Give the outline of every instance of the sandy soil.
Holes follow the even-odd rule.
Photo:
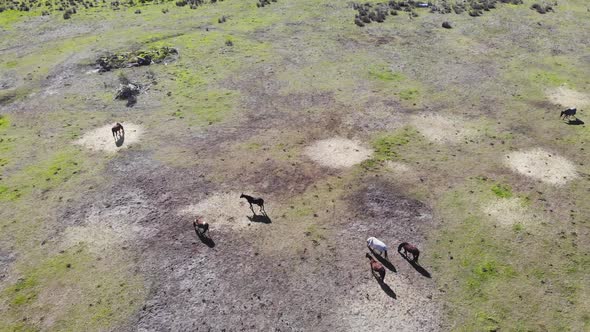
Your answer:
[[[418,116],[414,116],[411,121],[412,125],[416,127],[428,140],[440,143],[456,143],[474,135],[473,131],[465,127],[465,121],[460,119],[455,119],[449,118],[439,115],[422,115]]]
[[[522,199],[516,198],[510,198],[508,199],[498,199],[491,202],[482,208],[484,212],[495,219],[500,225],[509,226],[519,223],[525,224],[533,222],[534,218],[523,205]]]
[[[550,101],[555,104],[560,105],[563,107],[571,108],[569,107],[578,108],[590,105],[590,95],[586,94],[570,89],[563,86],[558,88],[547,91],[547,96]]]
[[[334,168],[347,168],[355,165],[369,158],[373,152],[369,149],[362,146],[360,142],[339,137],[335,137],[328,139],[321,140],[305,148],[304,154],[314,161],[323,166]]]
[[[560,156],[540,148],[530,150],[514,152],[506,156],[505,162],[512,170],[532,178],[537,179],[550,184],[557,185],[562,185],[578,176],[575,165],[570,161]]]
[[[205,221],[209,222],[211,231],[224,229],[228,226],[232,229],[238,230],[258,226],[264,222],[257,222],[257,217],[253,217],[252,211],[250,210],[249,205],[245,199],[240,199],[240,193],[234,192],[217,193],[197,203],[184,208],[180,210],[179,215],[186,216],[192,216],[187,221],[192,222],[194,216],[203,216]],[[258,206],[253,206],[255,212],[258,214],[260,213]]]
[[[91,150],[98,151],[103,151],[109,153],[115,153],[121,149],[125,149],[132,146],[132,144],[139,142],[143,130],[141,126],[131,123],[121,123],[124,127],[125,131],[124,139],[117,141],[120,143],[115,142],[111,132],[112,124],[109,124],[93,130],[87,133],[81,138],[74,142],[76,144],[81,145]]]

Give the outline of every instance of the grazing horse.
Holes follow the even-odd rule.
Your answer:
[[[125,136],[124,135],[124,130],[123,125],[117,122],[112,128],[112,134],[115,139],[116,139],[119,137]]]
[[[402,242],[398,247],[398,252],[404,251],[403,255],[408,258],[408,253],[411,253],[413,257],[411,261],[417,263],[419,258],[420,252],[417,247],[413,245],[406,242]]]
[[[373,251],[376,250],[383,254],[384,258],[387,259],[387,245],[378,239],[374,237],[371,237],[367,239],[367,247]]]
[[[575,108],[569,108],[561,112],[560,117],[560,119],[568,119],[572,117],[576,118],[575,116],[577,109]]]
[[[195,218],[195,222],[194,220],[193,225],[196,231],[199,236],[202,236],[209,231],[209,224],[203,221],[202,218],[203,217],[198,216]]]
[[[245,198],[248,202],[253,213],[255,214],[253,207],[253,204],[258,205],[260,209],[260,212],[266,214],[264,207],[264,200],[261,198],[256,198],[242,193],[240,197],[241,198]]]
[[[382,284],[384,282],[385,272],[385,268],[381,263],[376,260],[368,253],[367,252],[366,257],[370,259],[370,263],[371,269],[373,274],[378,273],[379,275],[379,280]]]

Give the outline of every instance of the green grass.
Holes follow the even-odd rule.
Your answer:
[[[83,159],[78,152],[72,149],[57,153],[48,159],[42,161],[38,164],[29,166],[19,172],[0,182],[0,201],[14,201],[35,191],[44,192],[55,188],[81,172],[83,164]]]
[[[385,134],[378,137],[373,141],[374,155],[373,159],[377,161],[396,160],[399,156],[399,151],[401,147],[413,141],[418,139],[419,136],[417,131],[411,127],[405,127],[390,134]]]
[[[512,191],[510,186],[506,184],[497,183],[497,184],[492,185],[491,190],[497,197],[502,198],[510,198],[513,196]]]
[[[143,281],[130,273],[119,258],[112,256],[107,260],[97,260],[97,256],[91,252],[83,245],[78,245],[27,267],[23,267],[22,277],[15,283],[5,288],[0,294],[0,298],[9,302],[9,309],[0,320],[0,324],[15,324],[22,317],[37,318],[43,316],[48,316],[55,320],[50,330],[101,330],[112,326],[126,317],[138,307],[143,297]],[[25,324],[25,328],[38,329],[39,326]]]
[[[384,66],[382,67],[376,66],[374,67],[369,69],[369,74],[370,78],[371,78],[387,82],[398,82],[404,80],[405,78],[401,73],[395,72],[391,70],[391,69]]]
[[[448,303],[447,318],[457,331],[529,330],[581,330],[585,323],[581,314],[587,306],[583,298],[588,289],[582,282],[580,269],[572,269],[570,277],[564,278],[562,273],[575,266],[587,266],[588,260],[583,253],[576,251],[569,240],[560,240],[558,246],[552,241],[546,240],[553,231],[551,226],[534,226],[526,233],[522,224],[516,224],[511,228],[494,227],[494,219],[481,211],[481,206],[497,193],[489,190],[489,183],[477,180],[467,181],[465,185],[444,195],[437,205],[436,209],[444,221],[445,227],[437,232],[429,250],[442,254],[433,256],[433,264],[439,283],[445,290]],[[570,303],[566,308],[559,303],[566,297]],[[504,188],[498,191],[503,197],[508,191]]]

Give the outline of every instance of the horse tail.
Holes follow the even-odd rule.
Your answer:
[[[403,247],[409,243],[406,242],[401,243],[398,247],[398,252],[400,252]]]

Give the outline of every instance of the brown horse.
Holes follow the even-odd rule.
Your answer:
[[[125,133],[123,126],[119,123],[117,122],[112,128],[112,134],[115,139],[118,139],[119,137],[123,137]]]
[[[264,201],[262,198],[258,198],[247,195],[246,195],[242,193],[240,197],[241,198],[245,198],[249,204],[250,206],[251,211],[252,209],[253,214],[257,214],[254,212],[253,205],[253,204],[258,205],[260,209],[260,212],[266,215],[266,213],[264,207]]]
[[[411,253],[413,257],[412,258],[412,262],[418,263],[418,257],[419,259],[420,252],[417,247],[413,245],[406,242],[402,242],[398,247],[398,251],[401,255],[402,254],[402,250],[404,251],[403,255],[407,258],[408,258],[408,253]]]
[[[203,217],[197,216],[195,219],[195,221],[193,223],[195,230],[199,236],[202,236],[209,231],[209,224],[203,221],[202,218]]]
[[[373,275],[376,273],[380,274],[379,275],[379,279],[380,283],[384,283],[385,272],[385,268],[382,264],[377,261],[368,253],[367,252],[366,257],[370,259],[370,264]]]

